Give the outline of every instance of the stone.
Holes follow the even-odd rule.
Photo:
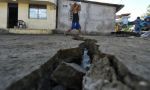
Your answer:
[[[78,65],[73,63],[68,63],[62,62],[55,70],[52,74],[51,77],[51,79],[60,84],[65,86],[66,87],[71,89],[72,90],[81,90],[82,86],[82,79],[86,72],[85,70]]]

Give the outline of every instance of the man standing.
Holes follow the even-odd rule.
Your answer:
[[[140,17],[136,17],[138,18],[134,21],[135,25],[135,32],[139,34],[140,34],[141,30],[141,25],[142,19],[141,21]]]
[[[81,9],[80,3],[79,5],[76,1],[71,7],[71,12],[73,16],[71,29],[70,29],[66,32],[69,32],[74,29],[79,30],[80,33],[81,31],[80,32],[81,28],[81,27],[79,23],[79,12]]]

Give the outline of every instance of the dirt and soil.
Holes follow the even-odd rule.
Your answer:
[[[33,71],[37,69],[54,55],[57,51],[61,49],[72,48],[77,47],[82,41],[73,40],[71,36],[57,35],[6,35],[0,35],[0,90],[5,90],[9,85],[18,80],[29,74]],[[143,78],[149,81],[150,81],[150,39],[146,39],[135,37],[124,37],[104,36],[83,36],[87,38],[95,39],[98,41],[97,44],[100,45],[99,50],[105,53],[114,55],[114,56],[128,68],[130,72]]]

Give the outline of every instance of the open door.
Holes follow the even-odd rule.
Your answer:
[[[14,3],[8,3],[8,26],[6,27],[10,28],[14,28],[14,26],[17,26],[18,16],[18,4]]]

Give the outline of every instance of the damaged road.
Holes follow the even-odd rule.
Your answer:
[[[127,50],[131,51],[133,52],[124,53],[122,53],[124,51],[125,45],[122,45],[122,48],[119,47],[122,43],[120,41],[128,42],[129,45],[126,45],[135,48],[132,44],[134,45],[138,43],[139,45],[142,43],[136,42],[132,43],[131,41],[137,40],[138,41],[136,38],[134,39],[110,37],[95,37],[97,36],[91,37],[87,36],[87,38],[94,38],[92,39],[84,39],[85,43],[79,42],[81,43],[77,48],[63,49],[59,51],[49,60],[38,69],[34,71],[30,74],[19,80],[10,85],[7,89],[10,90],[53,90],[51,89],[57,90],[61,89],[62,90],[110,90],[148,90],[149,86],[149,77],[148,79],[149,74],[147,73],[143,75],[140,71],[140,70],[133,71],[132,67],[127,67],[130,66],[125,64],[128,63],[132,63],[139,57],[134,55],[134,61],[126,62],[130,60],[123,59],[126,61],[122,61],[121,57],[124,56],[124,59],[128,54],[128,59],[132,60],[133,58],[131,59],[129,53],[131,54],[135,51],[133,49]],[[73,88],[71,88],[70,85],[64,84],[62,84],[66,82],[60,82],[61,79],[57,79],[58,77],[60,78],[59,74],[53,74],[55,70],[55,72],[62,71],[61,68],[57,68],[62,66],[68,69],[68,65],[70,66],[70,62],[71,63],[74,63],[73,66],[77,66],[81,65],[82,57],[84,48],[87,48],[89,52],[88,55],[90,56],[91,62],[91,66],[88,72],[81,74],[81,79],[76,79],[83,85],[79,84],[80,85],[70,84],[76,86]],[[142,53],[144,59],[142,64],[144,64],[144,60],[147,64],[149,59],[144,57],[148,57],[148,53],[144,55]],[[140,50],[138,54],[142,52],[147,52],[149,51],[149,49],[140,48]],[[140,40],[145,43],[146,48],[150,47],[146,44],[149,44],[149,42],[144,42],[148,40]],[[51,74],[55,75],[55,79],[52,79]],[[69,68],[72,72],[72,64],[71,65]],[[78,74],[73,74],[79,78]],[[114,48],[114,51],[110,53],[110,52],[109,51],[113,50]],[[148,69],[148,66],[143,67]],[[117,51],[121,53],[118,54],[117,55]],[[66,62],[61,64],[62,60],[64,62]],[[133,67],[137,69],[137,66]],[[117,50],[122,49],[122,51]],[[138,64],[140,63],[134,63],[136,64],[134,65]],[[79,71],[77,68],[77,72]],[[144,69],[143,72],[145,71]],[[83,76],[83,81],[82,79]]]

